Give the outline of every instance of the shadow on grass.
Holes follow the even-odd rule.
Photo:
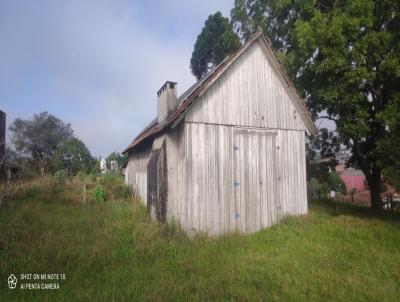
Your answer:
[[[335,201],[331,199],[314,199],[309,201],[310,209],[320,211],[332,216],[343,215],[351,215],[359,218],[368,219],[374,218],[384,222],[400,223],[400,212],[386,211],[375,212],[370,208],[361,205],[345,203],[340,201]]]

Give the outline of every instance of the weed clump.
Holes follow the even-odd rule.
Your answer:
[[[107,200],[107,193],[104,187],[100,185],[97,185],[93,190],[93,196],[95,200],[95,201],[99,202],[103,202]]]
[[[129,187],[124,184],[122,176],[120,174],[113,172],[108,172],[101,176],[100,182],[108,193],[112,199],[124,199],[128,198],[132,195]]]

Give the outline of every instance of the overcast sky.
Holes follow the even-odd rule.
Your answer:
[[[0,5],[0,109],[7,113],[7,125],[17,117],[28,118],[42,111],[46,111],[72,124],[76,136],[88,146],[94,156],[105,156],[114,150],[122,151],[136,135],[156,115],[156,92],[166,80],[178,81],[178,95],[191,85],[196,79],[190,74],[189,63],[196,37],[200,32],[208,15],[220,11],[227,17],[233,5],[233,0],[203,0],[127,1],[121,0],[69,1],[31,1],[1,0]]]

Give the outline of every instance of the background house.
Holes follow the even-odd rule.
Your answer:
[[[103,158],[101,158],[99,162],[100,168],[100,170],[103,174],[107,172],[107,163],[105,159]]]
[[[347,192],[348,191],[349,192],[353,189],[357,190],[357,192],[361,192],[367,190],[366,186],[365,185],[365,176],[363,172],[361,170],[352,168],[346,168],[340,175],[341,178],[345,184]]]
[[[305,147],[305,133],[313,134],[317,131],[306,108],[276,57],[268,40],[259,31],[234,54],[226,59],[206,76],[177,98],[177,83],[167,81],[157,93],[157,116],[134,140],[123,153],[128,153],[126,182],[132,186],[147,205],[152,217],[164,221],[175,218],[186,231],[198,230],[218,234],[234,231],[253,232],[272,225],[286,214],[307,214]]]

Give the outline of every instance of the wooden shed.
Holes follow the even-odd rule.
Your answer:
[[[314,135],[317,130],[305,106],[272,49],[269,41],[260,31],[254,35],[235,53],[226,59],[203,78],[177,98],[177,83],[167,81],[157,93],[157,116],[133,141],[125,150],[129,158],[126,170],[126,180],[135,190],[147,206],[151,216],[161,221],[177,220],[187,232],[203,231],[213,235],[228,233],[237,230],[247,234],[275,224],[284,215],[307,214],[305,135]]]

